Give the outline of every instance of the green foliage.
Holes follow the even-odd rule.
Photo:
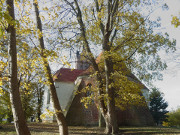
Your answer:
[[[43,99],[44,86],[47,84],[44,73],[43,68],[39,68],[40,66],[41,60],[38,56],[39,53],[37,49],[34,49],[29,45],[27,40],[23,37],[19,35],[17,37],[17,51],[18,77],[19,81],[18,85],[20,90],[21,99],[26,120],[32,116],[35,116],[40,118]],[[2,46],[0,46],[0,54],[1,62],[0,60],[1,65],[0,66],[2,77],[1,85],[3,86],[0,90],[0,94],[4,95],[3,93],[9,90],[8,86],[6,91],[2,88],[6,86],[9,82],[8,81],[8,59],[7,52],[8,48],[7,47],[7,43],[8,39],[2,38],[1,37],[1,42]],[[10,113],[5,112],[7,111],[2,111],[4,117],[6,117],[6,115],[13,115]],[[5,102],[1,104],[3,105],[1,106],[7,106],[9,105]],[[47,51],[47,55],[50,55],[50,51]],[[6,98],[10,98],[6,95],[5,96]],[[9,107],[9,110],[11,110],[11,107]]]
[[[122,110],[124,110],[128,108],[128,107],[132,107],[133,105],[137,106],[141,106],[146,105],[145,100],[145,99],[142,95],[141,89],[144,87],[140,81],[133,75],[124,63],[120,65],[121,64],[117,63],[114,65],[114,69],[117,70],[110,76],[112,77],[114,81],[109,86],[109,87],[113,87],[115,90],[115,103],[116,107],[118,107]],[[82,97],[81,102],[83,102],[85,107],[87,108],[88,106],[89,105],[93,103],[93,101],[102,98],[107,99],[109,95],[105,94],[105,85],[103,88],[104,94],[100,96],[98,96],[98,90],[96,85],[94,86],[92,85],[91,87],[89,86],[86,87],[81,90],[82,93],[85,93],[85,96],[88,92],[88,96],[87,96]],[[103,76],[105,73],[103,68],[104,66],[104,62],[103,64],[104,58],[102,57],[98,64],[101,70],[102,70]],[[90,75],[91,79],[95,80],[95,78],[96,72],[95,74],[92,70],[91,72],[92,74]],[[105,78],[103,78],[103,81],[105,81]],[[103,82],[104,84],[106,83],[104,82]]]
[[[28,90],[24,88],[23,87],[20,91],[21,95],[21,99],[24,112],[26,120],[28,119],[35,114],[35,105],[38,103],[34,101],[36,100],[35,99],[34,96],[33,91]],[[30,88],[32,88],[31,86]]]
[[[168,117],[167,126],[173,126],[180,127],[180,108],[177,109],[168,113]]]
[[[154,88],[153,88],[151,93],[150,94],[150,111],[153,117],[155,122],[157,125],[162,123],[162,121],[166,121],[167,119],[167,115],[168,111],[165,109],[168,107],[168,103],[164,100],[163,96],[163,92],[162,94],[158,89]]]
[[[35,112],[35,116],[37,120],[37,121],[41,122],[41,118],[40,117],[42,113],[43,101],[44,92],[45,88],[45,85],[41,83],[33,83],[32,87],[33,91],[32,90],[33,94],[34,97],[33,98],[35,102],[35,107],[34,108]]]
[[[175,16],[173,16],[172,19],[171,23],[173,24],[176,29],[179,25],[180,27],[180,21],[179,17]]]
[[[9,123],[14,120],[13,119],[11,108],[11,104],[10,102],[9,91],[8,93],[7,89],[3,88],[3,93],[0,94],[0,123],[3,122],[7,122]],[[2,121],[4,119],[7,121]]]
[[[37,118],[39,122],[40,121],[42,120],[40,118],[42,106],[43,100],[44,89],[44,85],[42,86],[40,86],[40,84],[30,82],[29,89],[27,89],[21,86],[20,89],[21,100],[22,102],[24,112],[26,120],[27,120],[32,116]],[[8,86],[6,81],[6,85],[3,85],[2,92],[0,95],[0,122],[2,122],[2,118],[3,119],[7,120],[4,122],[9,122],[13,121],[13,119],[12,115],[10,99],[8,90],[9,90]]]
[[[120,71],[116,71],[113,76],[115,77],[113,85],[115,87],[116,91],[116,96],[115,100],[116,106],[122,109],[123,110],[129,107],[132,107],[133,105],[137,106],[141,106],[145,105],[145,99],[142,95],[141,90],[143,87],[140,82],[139,82],[137,78],[134,78],[134,75],[131,73],[124,74]],[[122,83],[119,83],[120,82]]]

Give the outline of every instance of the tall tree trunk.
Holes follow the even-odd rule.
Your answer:
[[[14,120],[15,128],[18,135],[30,135],[30,132],[27,126],[25,119],[20,96],[18,81],[17,76],[17,58],[16,41],[16,31],[13,24],[9,24],[8,28],[7,29],[8,35],[10,40],[8,44],[8,50],[9,64],[10,82],[10,99],[12,107],[12,109]],[[8,6],[7,9],[9,13],[9,14],[12,18],[12,20],[15,20],[14,9],[14,5],[13,0],[7,0],[6,2]]]
[[[59,127],[59,131],[60,135],[68,135],[68,127],[66,123],[66,121],[61,108],[60,105],[57,95],[55,86],[53,80],[51,73],[51,70],[49,64],[45,55],[44,54],[45,47],[44,44],[43,36],[42,36],[40,37],[39,38],[40,46],[42,50],[41,55],[41,56],[43,60],[44,65],[46,69],[46,75],[48,76],[48,80],[50,84],[50,88],[51,98],[53,102],[53,105],[55,112],[56,119]],[[33,2],[35,9],[37,23],[37,27],[40,31],[41,33],[42,31],[42,25],[41,20],[39,16],[39,11],[37,1],[34,1],[34,4]]]
[[[38,99],[37,113],[38,122],[42,122],[41,118],[40,118],[42,111],[41,113],[42,104],[43,98],[42,100],[43,96],[43,92],[44,93],[42,89],[44,88],[42,86],[40,89],[38,85],[37,88],[37,99],[38,97],[37,101]]]
[[[105,69],[106,83],[106,93],[108,94],[107,103],[107,112],[104,117],[105,118],[106,126],[106,131],[104,131],[108,134],[110,133],[114,134],[118,133],[118,129],[117,118],[115,107],[115,95],[114,97],[115,90],[113,86],[111,84],[113,83],[112,73],[114,72],[112,58],[110,56],[106,57],[105,55],[104,62]],[[105,51],[109,52],[110,51],[110,47],[109,42],[110,30],[109,32],[106,28],[106,32],[104,36],[103,47],[103,49],[104,53]],[[107,26],[106,26],[107,28],[109,27]],[[110,87],[109,87],[110,85],[112,86]]]
[[[107,134],[111,133],[114,134],[118,133],[118,129],[117,118],[115,107],[115,102],[114,97],[115,99],[114,92],[115,94],[114,90],[115,91],[113,87],[109,87],[110,85],[113,81],[113,78],[112,80],[110,74],[111,74],[113,70],[111,61],[107,60],[106,61],[108,64],[106,66],[108,70],[106,74],[106,90],[108,95],[107,104],[107,114],[105,116],[106,128],[106,132]]]
[[[41,91],[41,88],[40,90],[38,89],[38,101],[37,114],[38,122],[41,122],[41,117],[40,119],[41,112],[42,102],[41,93],[39,91]]]
[[[117,117],[115,107],[115,102],[114,97],[115,99],[115,90],[113,86],[112,85],[113,81],[112,74],[114,72],[112,58],[111,56],[105,56],[104,59],[104,64],[106,80],[106,93],[108,94],[107,103],[107,113],[105,116],[106,128],[106,132],[107,134],[111,133],[114,134],[118,133],[119,128],[118,130]],[[103,46],[103,52],[107,52],[108,54],[111,50],[111,46],[113,44],[109,42],[109,39],[112,32],[113,22],[114,19],[113,16],[117,9],[118,0],[116,0],[113,8],[113,4],[112,0],[108,0],[108,4],[107,8],[108,8],[107,20],[106,25],[104,30],[104,34],[102,48]]]

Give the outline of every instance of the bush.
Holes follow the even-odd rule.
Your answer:
[[[169,112],[168,115],[168,121],[163,123],[163,126],[168,126],[175,127],[173,126],[178,127],[180,127],[180,108],[177,109],[177,110]]]

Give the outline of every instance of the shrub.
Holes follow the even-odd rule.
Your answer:
[[[180,127],[180,108],[177,109],[177,110],[169,112],[168,115],[169,116],[168,119],[168,124],[169,126],[173,126]]]

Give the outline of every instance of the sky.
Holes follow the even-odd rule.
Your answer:
[[[171,21],[172,15],[179,15],[180,17],[180,0],[165,0],[169,7],[169,9],[170,10],[164,11],[161,9],[159,9],[154,12],[152,16],[152,18],[155,17],[160,16],[162,21],[161,30],[168,33],[170,36],[170,38],[172,38],[176,39],[176,44],[177,48],[176,52],[167,54],[163,53],[160,53],[162,59],[166,62],[168,67],[167,70],[163,71],[163,80],[161,81],[157,81],[153,83],[160,91],[164,93],[164,97],[165,99],[168,103],[169,104],[168,109],[170,111],[176,109],[177,109],[178,105],[180,108],[180,26],[179,28],[175,28],[175,27],[171,25]]]

